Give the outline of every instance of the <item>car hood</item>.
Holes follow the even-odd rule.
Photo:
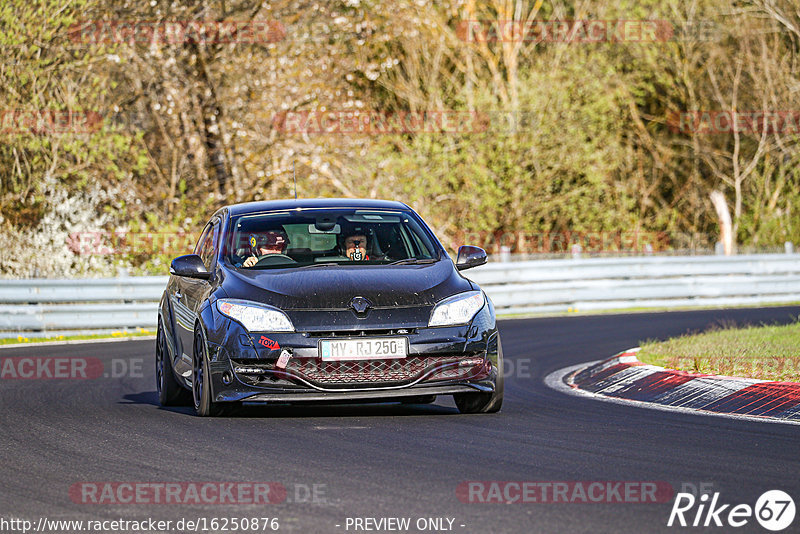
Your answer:
[[[430,306],[451,295],[472,289],[471,283],[459,275],[451,262],[445,259],[432,264],[384,266],[362,266],[340,265],[305,268],[256,270],[228,269],[222,288],[228,297],[260,302],[286,310],[340,310],[349,309],[351,300],[358,295],[369,300],[373,308],[384,308],[422,306]]]

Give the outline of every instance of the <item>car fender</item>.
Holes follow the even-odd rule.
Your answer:
[[[198,314],[198,318],[196,326],[202,329],[207,346],[210,363],[218,362],[223,359],[222,348],[225,344],[226,338],[233,330],[228,328],[230,320],[217,311],[215,307],[216,299],[213,295],[203,303]]]
[[[172,366],[173,366],[177,354],[180,354],[177,344],[178,342],[174,333],[174,326],[173,314],[170,302],[167,296],[167,290],[162,295],[159,306],[158,314],[164,329],[167,345]]]

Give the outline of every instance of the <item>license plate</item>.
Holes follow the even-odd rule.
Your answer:
[[[407,338],[393,338],[331,339],[320,340],[319,349],[319,357],[324,361],[391,359],[405,358],[407,354]]]

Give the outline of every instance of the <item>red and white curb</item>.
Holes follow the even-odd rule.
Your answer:
[[[645,364],[635,358],[639,348],[626,351],[606,360],[575,366],[552,373],[544,380],[550,387],[575,393],[591,395],[601,399],[638,404],[653,408],[739,417],[764,421],[800,424],[800,384],[683,372]]]

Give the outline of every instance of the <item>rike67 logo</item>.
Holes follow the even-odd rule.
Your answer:
[[[746,525],[755,517],[756,521],[764,528],[771,531],[782,531],[791,525],[795,517],[796,510],[794,501],[788,494],[780,490],[770,490],[759,496],[753,508],[748,504],[723,504],[720,500],[720,492],[715,492],[711,497],[706,493],[697,498],[692,493],[677,493],[667,524],[670,527],[674,525],[683,527],[690,526],[694,527],[725,526],[737,528]]]

